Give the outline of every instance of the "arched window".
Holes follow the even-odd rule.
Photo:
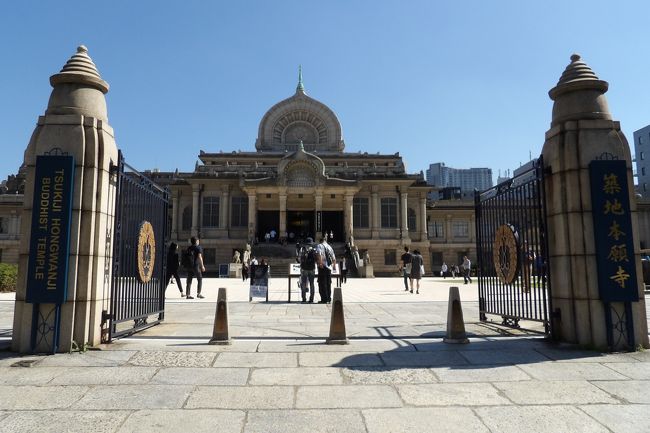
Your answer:
[[[192,211],[191,206],[186,206],[183,211],[182,216],[182,230],[189,230],[191,229],[192,219]]]
[[[411,231],[416,231],[417,229],[416,217],[416,213],[414,209],[412,208],[408,208],[407,213],[407,220],[408,230]]]

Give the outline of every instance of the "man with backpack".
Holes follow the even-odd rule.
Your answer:
[[[315,270],[317,259],[317,253],[313,246],[313,241],[311,238],[307,238],[307,242],[301,249],[301,253],[299,258],[301,273],[300,283],[302,298],[302,303],[306,303],[306,292],[310,290],[309,303],[313,303],[314,301],[315,288],[314,284],[315,274]]]
[[[203,251],[199,244],[199,239],[195,237],[191,237],[191,244],[184,252],[182,258],[182,263],[187,272],[186,295],[187,293],[186,299],[195,299],[190,295],[191,291],[191,286],[193,277],[196,277],[197,281],[197,298],[202,299],[205,297],[201,294],[202,288],[202,274],[205,270],[203,259]]]
[[[328,244],[325,236],[322,236],[319,244],[316,248],[318,268],[318,276],[319,294],[321,298],[320,303],[331,303],[331,272],[336,269],[336,258],[332,247]]]

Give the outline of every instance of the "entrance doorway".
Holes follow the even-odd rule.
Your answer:
[[[333,233],[333,242],[345,242],[344,219],[344,215],[343,211],[322,211],[322,231],[328,234]]]
[[[275,231],[276,235],[275,239],[271,241],[277,241],[281,235],[279,232],[279,211],[263,211],[259,210],[257,216],[257,232],[256,236],[259,242],[265,242],[265,234],[269,233],[273,230]]]
[[[314,211],[287,211],[287,232],[289,236],[289,242],[303,242],[308,237],[312,237],[315,231],[314,218]]]

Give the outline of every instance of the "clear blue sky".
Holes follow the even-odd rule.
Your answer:
[[[360,1],[121,1],[94,2],[6,1],[0,13],[0,149],[0,179],[17,171],[38,116],[44,112],[51,89],[48,76],[58,72],[80,43],[86,45],[103,78],[112,86],[107,96],[110,123],[128,162],[140,169],[192,170],[199,151],[253,150],[259,121],[269,107],[294,93],[299,63],[303,65],[306,93],[331,107],[341,122],[347,151],[402,153],[410,173],[426,169],[429,163],[441,161],[454,168],[489,167],[495,171],[513,169],[539,153],[550,122],[552,103],[546,92],[555,85],[573,52],[579,52],[600,78],[610,82],[609,107],[631,143],[633,131],[650,123],[649,26],[650,2],[644,1],[384,1],[376,0]]]

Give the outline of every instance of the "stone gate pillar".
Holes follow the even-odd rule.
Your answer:
[[[632,237],[638,233],[630,151],[626,138],[621,131],[619,122],[612,120],[605,94],[609,84],[599,79],[578,55],[573,55],[558,84],[548,93],[554,102],[551,127],[547,132],[542,154],[546,173],[545,181],[548,229],[549,258],[551,277],[552,324],[555,338],[562,341],[600,348],[620,349],[626,344],[625,338],[616,338],[608,345],[608,327],[619,325],[625,328],[624,322],[631,319],[625,313],[623,302],[604,303],[600,296],[596,255],[603,252],[596,249],[593,214],[602,210],[592,208],[592,201],[589,165],[593,160],[616,159],[626,162],[627,178],[620,181],[627,186],[632,217]],[[634,334],[634,347],[640,344],[648,347],[648,334],[638,242],[634,239],[634,251],[628,251],[630,266],[636,269],[636,281],[628,281],[638,292],[639,302],[631,302],[632,327]],[[610,313],[615,322],[607,325],[606,317]]]
[[[118,163],[118,153],[112,129],[108,123],[105,96],[109,86],[100,76],[85,47],[81,45],[59,73],[49,78],[53,88],[45,115],[40,116],[24,155],[27,174],[21,229],[21,242],[18,280],[14,316],[12,350],[24,353],[31,352],[31,336],[33,325],[33,304],[26,302],[27,286],[33,282],[27,281],[35,176],[36,156],[48,154],[73,155],[75,167],[73,186],[66,302],[62,304],[58,350],[64,352],[87,345],[95,346],[101,343],[102,310],[107,310],[110,299],[112,239],[115,201],[115,185],[111,173],[111,165]],[[41,323],[52,326],[54,304],[40,304]],[[35,351],[51,351],[51,335],[38,335]]]

